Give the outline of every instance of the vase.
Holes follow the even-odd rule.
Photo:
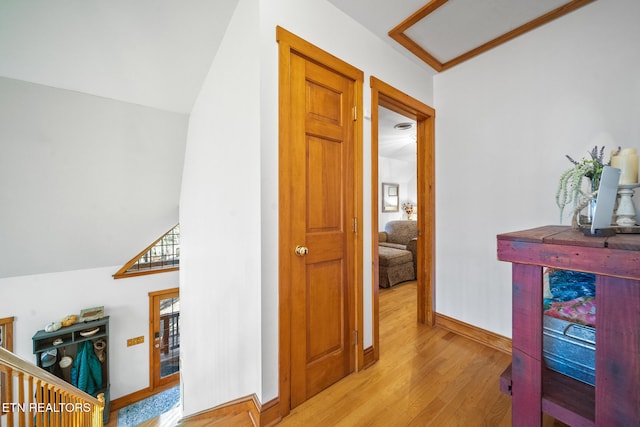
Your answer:
[[[579,219],[579,226],[590,226],[593,221],[596,206],[597,198],[594,194],[598,189],[599,183],[599,179],[589,179],[588,188],[588,192],[585,196],[587,199],[585,208],[580,212]]]

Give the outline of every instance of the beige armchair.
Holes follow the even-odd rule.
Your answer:
[[[379,232],[379,286],[384,287],[389,287],[401,282],[411,280],[415,280],[417,268],[417,222],[409,220],[397,220],[386,223],[384,231]]]

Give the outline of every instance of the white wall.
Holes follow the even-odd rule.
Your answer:
[[[640,14],[640,3],[633,0],[599,0],[489,52],[434,77],[436,120],[436,224],[437,228],[436,307],[438,312],[506,336],[511,337],[511,308],[510,265],[496,260],[496,234],[550,224],[559,224],[559,212],[554,199],[560,174],[571,166],[564,154],[581,159],[595,145],[606,145],[607,151],[619,145],[640,148],[640,126],[637,118],[640,113],[640,51],[637,45],[640,35],[637,19]]]
[[[377,207],[379,214],[379,221],[378,226],[379,230],[384,230],[385,224],[390,221],[395,220],[407,219],[407,215],[402,208],[402,204],[411,201],[415,207],[417,204],[417,177],[416,173],[417,167],[416,162],[408,162],[391,158],[379,157],[378,164],[378,193],[379,206]],[[382,182],[399,184],[399,212],[381,212],[382,188]],[[417,219],[414,215],[412,219]]]
[[[149,387],[149,292],[178,287],[178,272],[172,272],[114,280],[112,276],[121,266],[120,266],[0,279],[0,318],[14,316],[14,353],[26,360],[36,363],[32,348],[32,336],[51,322],[58,320],[70,314],[79,314],[82,309],[99,306],[105,306],[105,315],[109,316],[110,337],[108,349],[112,400]],[[144,335],[144,344],[127,347],[126,339]]]
[[[133,256],[176,224],[178,217],[178,204],[188,116],[66,90],[0,77],[0,243],[0,277],[6,277],[95,268],[125,263]]]
[[[190,117],[180,206],[181,240],[181,382],[183,389],[183,414],[188,415],[255,393],[260,397],[261,383],[260,193],[260,56],[258,38],[258,15],[257,0],[239,0]]]

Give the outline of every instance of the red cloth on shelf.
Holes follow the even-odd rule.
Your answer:
[[[563,302],[553,302],[550,307],[543,314],[575,323],[595,327],[596,319],[596,302],[595,297],[580,297],[575,299]]]

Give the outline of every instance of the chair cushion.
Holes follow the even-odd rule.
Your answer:
[[[403,250],[407,250],[407,245],[397,243],[381,242],[380,241],[379,246]]]
[[[384,246],[379,246],[379,262],[380,266],[384,266],[388,267],[413,262],[413,257],[411,252],[404,250],[386,247]]]

